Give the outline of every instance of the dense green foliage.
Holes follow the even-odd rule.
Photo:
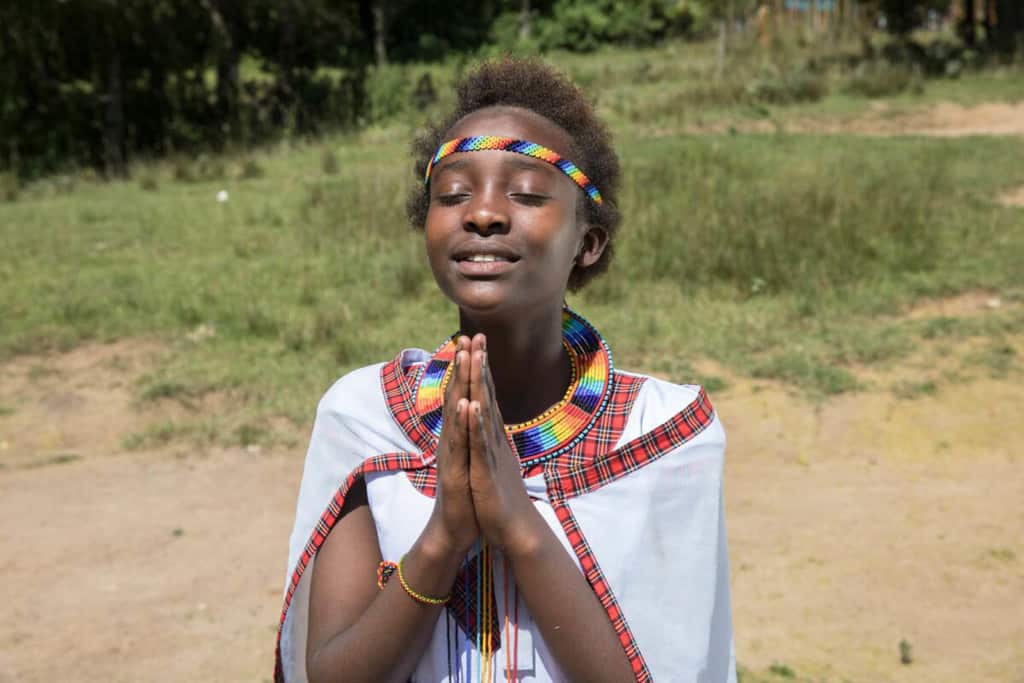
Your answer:
[[[607,45],[650,45],[669,38],[696,38],[718,31],[754,33],[759,3],[752,0],[485,0],[453,0],[439,13],[434,4],[400,0],[256,0],[240,3],[224,0],[45,0],[35,3],[3,3],[0,12],[0,169],[13,171],[24,179],[79,166],[99,167],[109,175],[125,175],[132,159],[201,152],[271,140],[282,134],[315,134],[327,130],[350,129],[429,105],[438,86],[419,74],[414,81],[389,63],[463,62],[470,57],[508,52],[591,51]],[[893,31],[904,33],[931,20],[928,10],[946,10],[949,0],[849,0],[839,3],[828,30],[865,29],[880,11]],[[970,30],[961,30],[964,43],[975,49],[989,45],[1010,54],[1024,30],[1024,12],[1016,0],[995,0],[996,20],[971,16]],[[748,92],[752,100],[774,102],[816,99],[817,83],[805,74],[785,71],[765,75]],[[941,73],[949,60],[939,59]]]

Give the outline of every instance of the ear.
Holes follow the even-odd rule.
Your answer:
[[[608,243],[608,234],[605,229],[598,227],[586,226],[585,231],[581,238],[580,247],[575,262],[576,266],[584,268],[588,267],[597,262],[603,253]]]

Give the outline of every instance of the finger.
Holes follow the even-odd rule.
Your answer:
[[[453,466],[461,468],[468,467],[468,436],[467,429],[469,422],[467,418],[469,400],[468,387],[468,370],[467,355],[465,350],[459,349],[455,355],[453,372],[449,382],[452,387],[452,393],[450,399],[454,401],[455,414],[451,428],[454,432],[451,442],[452,451],[450,456]]]
[[[489,426],[491,435],[494,439],[505,438],[504,425],[497,399],[493,376],[490,370],[489,361],[489,355],[485,354],[482,367],[483,382],[486,400],[483,404],[483,410],[485,418],[485,426]]]
[[[452,362],[453,368],[446,387],[443,401],[442,416],[442,424],[440,440],[446,447],[446,459],[450,462],[453,458],[464,463],[466,458],[466,438],[465,420],[460,420],[458,416],[458,409],[460,402],[468,402],[464,382],[460,382],[460,377],[464,377],[465,373],[463,366],[465,359],[465,352],[458,352],[459,346],[465,346],[464,338],[460,338],[456,343],[457,350]]]
[[[470,460],[479,463],[487,463],[485,432],[483,425],[480,408],[480,403],[476,400],[471,400],[469,404],[468,416],[469,454]]]
[[[484,424],[490,427],[494,435],[505,434],[505,424],[502,418],[502,411],[498,406],[498,391],[495,387],[495,376],[490,373],[490,355],[484,352],[482,368],[484,395],[486,399],[483,403],[483,410]]]
[[[457,384],[454,380],[456,379],[459,360],[459,352],[463,344],[464,337],[460,335],[455,342],[455,349],[452,360],[452,371],[449,376],[445,389],[443,398],[445,405],[450,405],[454,406],[458,399],[456,392]]]
[[[470,342],[468,338],[464,336],[460,336],[456,348],[455,357],[453,360],[455,367],[449,382],[455,385],[453,399],[457,401],[461,397],[470,398],[469,389],[469,350]]]
[[[493,382],[489,367],[489,354],[481,350],[478,384],[472,395],[473,399],[479,402],[483,428],[488,437],[487,448],[496,444],[499,432],[503,431],[503,426],[501,422],[500,411],[497,407]]]
[[[469,405],[469,400],[463,397],[457,401],[455,410],[454,429],[455,434],[452,439],[452,449],[449,457],[453,466],[463,468],[468,467],[468,451],[467,444],[468,438],[467,431],[468,421],[467,417]]]
[[[484,352],[480,347],[479,339],[484,335],[478,335],[473,339],[470,357],[469,399],[483,403],[483,394],[484,388],[482,383],[483,379],[481,375],[481,367],[483,363]]]
[[[478,432],[480,445],[477,452],[483,452],[486,462],[493,467],[496,461],[496,455],[492,446],[491,436],[489,437],[484,415],[481,406],[477,403],[474,417],[475,421],[476,431]]]
[[[480,400],[471,400],[469,406],[469,457],[486,466],[488,470],[493,469],[494,461],[494,455],[490,450],[490,440],[487,435],[487,428],[484,422],[483,412],[480,406]]]

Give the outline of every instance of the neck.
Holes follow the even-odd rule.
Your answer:
[[[562,343],[562,306],[558,306],[518,315],[512,320],[477,316],[460,310],[460,330],[470,336],[480,333],[486,334],[489,363],[503,420],[507,424],[525,422],[540,414],[562,399],[571,379],[571,370],[568,357]]]

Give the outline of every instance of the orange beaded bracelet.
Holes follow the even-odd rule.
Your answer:
[[[379,590],[383,590],[385,585],[391,577],[398,569],[398,565],[390,561],[381,561],[378,566],[377,571],[377,583]]]

